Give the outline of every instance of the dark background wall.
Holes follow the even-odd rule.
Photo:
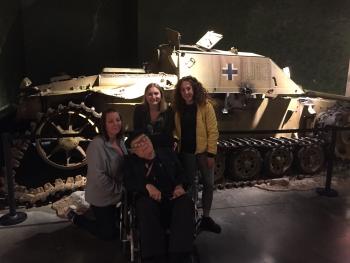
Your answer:
[[[62,73],[66,73],[73,76],[98,74],[103,67],[131,67],[136,65],[137,55],[137,0],[131,0],[125,1],[119,0],[22,0],[23,14],[25,56],[26,64],[26,74],[36,83],[45,82],[51,77]]]
[[[156,0],[145,1],[131,0],[1,0],[0,5],[0,109],[12,102],[16,102],[19,81],[26,75],[36,84],[46,82],[53,76],[64,73],[74,76],[97,74],[104,67],[138,67],[151,58],[154,48],[166,41],[164,28],[168,27],[178,30],[182,35],[182,43],[193,44],[208,30],[213,30],[224,35],[224,39],[215,48],[226,49],[235,46],[241,51],[253,52],[271,57],[281,67],[290,66],[293,79],[305,88],[344,94],[350,50],[350,1],[344,0],[269,0],[262,1],[254,0],[187,1],[183,0],[174,1]]]
[[[0,6],[0,118],[9,113],[12,109],[12,105],[16,103],[18,91],[18,85],[23,75],[24,69],[23,36],[21,14],[19,1],[15,0],[2,0]]]
[[[30,78],[34,84],[47,83],[51,77],[65,73],[74,76],[98,74],[103,67],[134,67],[138,65],[137,56],[137,0],[53,0],[0,0],[0,113],[7,116],[9,106],[18,103],[19,85],[20,81],[26,76]]]
[[[253,52],[270,57],[281,67],[290,66],[293,80],[305,88],[341,94],[345,92],[346,79],[350,55],[350,1],[344,0],[328,1],[324,0],[252,0],[188,1],[184,0],[172,1],[154,0],[150,1],[139,1],[139,56],[141,60],[146,60],[150,55],[150,50],[165,40],[164,28],[168,27],[178,30],[182,35],[182,42],[186,44],[194,44],[207,30],[213,30],[225,36],[214,48],[228,50],[233,45],[241,51]]]

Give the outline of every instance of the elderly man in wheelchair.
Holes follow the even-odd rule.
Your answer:
[[[142,262],[157,262],[161,263],[168,262],[175,263],[187,262],[193,248],[193,244],[195,231],[195,211],[193,202],[190,196],[187,195],[184,189],[185,180],[183,171],[180,163],[175,153],[170,149],[161,148],[155,151],[151,141],[145,134],[139,133],[134,133],[128,140],[127,145],[130,146],[132,154],[128,156],[125,165],[124,181],[127,192],[133,194],[134,198],[134,206],[136,214],[136,222],[139,235]]]

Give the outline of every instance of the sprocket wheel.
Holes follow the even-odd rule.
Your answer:
[[[278,177],[281,176],[287,172],[290,168],[292,164],[293,160],[293,153],[288,148],[284,147],[277,147],[279,148],[274,148],[272,149],[266,154],[265,159],[265,164],[267,171],[268,174],[274,177]]]
[[[260,152],[257,149],[250,147],[243,149],[236,154],[230,161],[230,165],[231,169],[229,170],[233,172],[233,177],[234,179],[243,180],[250,180],[258,176],[259,173],[261,169],[262,160]]]
[[[313,174],[317,172],[323,167],[325,160],[325,156],[323,148],[317,144],[313,145],[305,146],[299,149],[297,154],[298,160],[298,166],[300,170],[301,173],[308,174]]]
[[[66,170],[72,170],[80,168],[86,164],[86,155],[85,151],[90,141],[99,131],[97,126],[97,122],[100,117],[100,114],[96,113],[94,108],[88,108],[82,103],[79,105],[71,102],[66,106],[60,105],[57,110],[49,110],[47,114],[38,126],[35,133],[38,138],[35,141],[36,148],[38,153],[43,160],[50,165],[56,168]]]

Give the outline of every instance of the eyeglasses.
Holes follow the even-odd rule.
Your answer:
[[[135,143],[131,148],[131,149],[135,149],[143,147],[145,144],[144,142],[139,142],[141,143]]]
[[[146,135],[142,135],[144,136],[140,136],[131,146],[131,149],[135,149],[140,148],[145,146],[149,146],[151,143],[149,139]]]

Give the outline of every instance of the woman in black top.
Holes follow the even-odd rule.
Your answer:
[[[149,83],[145,89],[144,96],[144,102],[136,107],[134,112],[133,121],[133,126],[135,131],[141,131],[149,136],[155,148],[170,147],[172,148],[174,144],[173,134],[174,126],[174,113],[172,109],[168,105],[165,99],[163,90],[158,84],[154,83]]]

